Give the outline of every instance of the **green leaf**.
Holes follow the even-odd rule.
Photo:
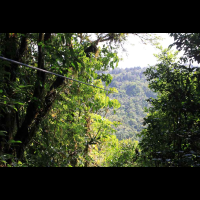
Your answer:
[[[4,131],[0,131],[0,136],[7,136],[4,134],[8,132]]]
[[[20,88],[30,87],[34,85],[29,85],[23,86],[25,85],[19,85],[19,89]]]
[[[19,102],[15,102],[15,103],[20,105],[24,105],[24,103]]]
[[[3,90],[0,90],[0,93],[3,93]]]
[[[71,64],[74,68],[75,66],[73,62],[72,61]]]
[[[22,162],[20,161],[17,162],[19,163],[17,164],[22,165]]]
[[[8,142],[9,144],[14,143],[23,143],[21,141],[9,140]]]

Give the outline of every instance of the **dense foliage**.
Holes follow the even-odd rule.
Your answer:
[[[117,53],[118,49],[126,40],[128,33],[98,33],[94,34],[80,33],[0,33],[0,56],[24,63],[93,85],[94,87],[72,80],[46,73],[0,59],[0,166],[63,167],[86,167],[90,166],[103,167],[136,167],[140,166],[159,167],[196,167],[200,165],[200,74],[200,68],[192,65],[193,61],[200,63],[200,33],[171,33],[170,36],[174,38],[174,43],[167,49],[158,46],[161,54],[155,55],[159,61],[156,65],[143,69],[139,67],[128,69],[115,69],[119,61]],[[150,34],[143,34],[131,33],[143,40],[155,44],[157,38]],[[184,50],[183,57],[177,58],[178,51],[174,52],[169,49],[174,45],[179,50]]]
[[[105,141],[105,139],[111,138],[119,122],[111,121],[105,117],[110,108],[117,109],[120,105],[116,99],[110,99],[107,94],[118,91],[112,87],[108,93],[104,90],[79,83],[26,67],[0,59],[0,156],[1,166],[92,166],[96,166],[95,161],[92,156],[94,149],[98,149]],[[46,70],[72,78],[103,88],[102,80],[108,86],[112,79],[110,74],[98,75],[96,71],[104,71],[117,66],[119,59],[117,55],[117,49],[123,44],[127,37],[128,33],[98,33],[94,34],[80,33],[0,33],[0,56],[24,63]],[[148,34],[137,34],[131,33],[147,41],[154,42],[155,37]],[[100,43],[105,43],[100,49]]]
[[[175,43],[181,46],[185,45],[185,54],[179,61],[176,58],[178,52],[174,53],[168,49],[161,49],[161,53],[157,56],[160,63],[155,66],[148,68],[145,73],[150,87],[153,91],[159,93],[156,99],[152,98],[148,99],[152,106],[148,110],[148,115],[144,120],[144,125],[148,126],[141,132],[142,140],[140,143],[140,147],[142,151],[143,166],[164,166],[169,167],[173,166],[182,167],[199,166],[200,150],[199,142],[200,136],[199,111],[200,86],[199,84],[200,78],[200,72],[199,67],[195,67],[190,64],[187,66],[181,61],[186,61],[189,59],[185,55],[197,61],[196,52],[198,50],[199,34],[175,34]],[[198,42],[194,42],[193,38],[196,38]]]
[[[135,140],[139,140],[138,134],[140,133],[143,127],[143,118],[147,115],[144,111],[145,107],[149,108],[149,104],[146,100],[151,97],[155,98],[157,95],[148,88],[148,81],[143,73],[147,68],[136,67],[123,69],[118,68],[104,72],[105,74],[107,73],[111,74],[113,78],[111,84],[108,86],[114,87],[120,92],[118,93],[108,95],[111,99],[116,98],[122,106],[114,114],[113,110],[109,110],[107,116],[111,121],[120,121],[121,124],[116,128],[116,135],[119,140],[131,138]]]

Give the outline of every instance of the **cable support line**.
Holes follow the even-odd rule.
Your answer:
[[[86,83],[83,82],[78,80],[67,77],[57,74],[53,72],[52,72],[42,69],[31,66],[17,61],[3,57],[0,56],[0,59],[11,62],[17,64],[31,68],[37,70],[42,71],[42,72],[51,74],[67,79],[71,80],[87,85],[98,88],[104,90],[109,91],[111,91],[103,88],[101,88],[97,86]]]

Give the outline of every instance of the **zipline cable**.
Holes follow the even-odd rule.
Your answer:
[[[17,64],[21,65],[37,70],[42,71],[42,72],[51,74],[67,79],[71,80],[87,85],[94,87],[99,88],[103,90],[109,91],[111,91],[103,88],[101,88],[97,86],[86,83],[83,82],[78,80],[67,77],[57,74],[53,72],[52,72],[42,69],[31,66],[17,61],[3,57],[0,56],[0,59],[11,62]]]

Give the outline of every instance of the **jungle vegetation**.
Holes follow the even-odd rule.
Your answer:
[[[0,59],[0,166],[5,167],[194,167],[199,166],[200,150],[199,142],[200,136],[199,130],[200,124],[199,107],[200,89],[199,85],[200,75],[199,68],[192,65],[193,61],[200,62],[200,33],[170,33],[169,35],[174,38],[174,43],[165,49],[158,45],[158,38],[154,34],[138,33],[97,33],[93,34],[83,33],[0,33],[0,56],[30,65],[40,69],[47,70],[63,76],[81,81],[79,82],[64,78]],[[156,55],[158,62],[155,66],[150,66],[144,69],[138,67],[122,70],[116,68],[119,61],[118,50],[126,41],[129,34],[140,37],[143,42],[148,42],[160,49],[160,53]],[[178,51],[184,50],[183,57],[178,57]],[[177,48],[177,53],[171,50],[172,45]],[[93,87],[82,83],[91,84],[98,87]]]

